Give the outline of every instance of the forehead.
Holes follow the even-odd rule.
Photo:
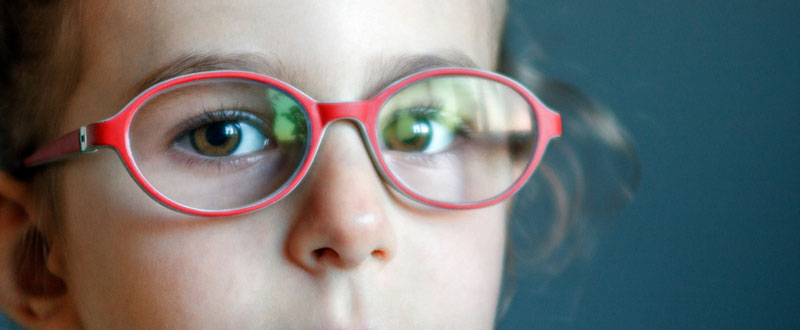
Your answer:
[[[252,70],[259,71],[268,66],[268,73],[288,81],[321,101],[363,98],[390,79],[418,66],[467,65],[488,69],[493,66],[497,50],[501,19],[488,0],[324,1],[303,0],[287,1],[238,0],[228,1],[162,1],[83,1],[84,42],[84,74],[87,79],[113,77],[120,84],[135,89],[178,72],[192,69],[172,67],[188,58],[212,58],[216,63],[213,69],[224,69],[226,65],[236,65],[243,56],[269,65],[254,65]]]

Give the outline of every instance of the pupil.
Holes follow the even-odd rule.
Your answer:
[[[237,124],[233,122],[227,121],[229,122],[218,122],[207,125],[205,137],[207,142],[211,145],[217,147],[225,145],[229,140],[229,139],[238,135],[239,128]]]

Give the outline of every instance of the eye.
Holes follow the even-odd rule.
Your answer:
[[[222,120],[205,124],[190,130],[175,142],[177,146],[187,152],[194,153],[210,157],[238,156],[256,152],[266,149],[270,145],[271,141],[260,130],[252,124],[241,120]]]
[[[428,111],[398,111],[393,117],[391,121],[387,124],[382,133],[384,142],[389,149],[408,152],[437,153],[444,151],[450,147],[455,138],[457,127],[453,121],[445,120],[435,114]]]

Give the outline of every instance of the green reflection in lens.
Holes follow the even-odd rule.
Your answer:
[[[307,141],[307,132],[306,119],[304,114],[295,100],[289,96],[281,92],[271,89],[267,89],[269,103],[275,114],[273,126],[273,132],[277,141],[283,143],[295,143]]]

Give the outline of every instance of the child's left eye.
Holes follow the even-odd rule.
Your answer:
[[[420,113],[413,111],[400,111],[394,115],[394,117],[383,130],[383,135],[384,142],[389,149],[393,150],[409,152],[418,152],[434,154],[447,150],[453,142],[457,133],[457,127],[450,122],[443,120],[434,114],[424,113]]]
[[[269,148],[272,142],[260,129],[246,121],[238,120],[221,120],[202,125],[188,131],[176,140],[176,146],[186,152],[212,157],[240,156],[260,151]]]

